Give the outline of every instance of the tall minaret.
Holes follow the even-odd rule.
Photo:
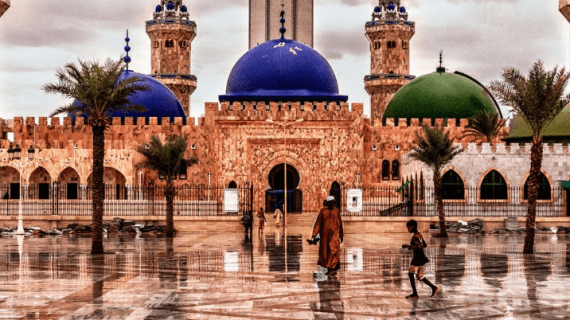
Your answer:
[[[366,36],[370,43],[371,59],[371,73],[365,77],[365,88],[371,98],[371,120],[381,120],[388,103],[399,89],[415,77],[409,75],[410,41],[415,32],[415,23],[407,21],[408,15],[405,7],[401,6],[399,0],[380,0],[372,15],[372,21],[366,22]]]
[[[566,19],[570,22],[570,0],[559,0],[559,10]]]
[[[161,0],[161,4],[157,5],[153,17],[154,19],[146,22],[146,31],[151,40],[151,76],[156,78],[171,89],[182,105],[187,116],[190,116],[190,96],[195,90],[197,86],[197,78],[191,74],[191,44],[196,35],[196,23],[189,20],[189,15],[187,7],[183,4],[183,0],[172,1],[166,0]]]
[[[280,13],[283,9],[291,18],[286,20],[285,27],[287,30],[288,38],[298,41],[307,45],[313,47],[314,21],[314,0],[249,0],[249,47],[250,49],[257,45],[265,42],[269,40],[278,39],[281,35],[279,31],[281,27],[280,18]]]
[[[7,11],[10,6],[10,0],[0,0],[0,17]]]

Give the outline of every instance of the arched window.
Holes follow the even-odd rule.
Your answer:
[[[459,175],[453,170],[450,170],[444,174],[442,178],[442,198],[449,200],[461,200],[465,199],[465,190],[463,181]]]
[[[168,47],[173,47],[174,45],[174,41],[172,40],[166,40],[165,46]]]
[[[393,160],[392,163],[392,180],[399,180],[400,176],[400,165],[398,160]]]
[[[382,163],[382,179],[385,180],[389,180],[390,178],[390,162],[387,160],[383,160]]]
[[[545,175],[541,172],[539,173],[538,182],[538,188],[539,186],[538,195],[538,200],[551,200],[551,187],[549,182]],[[528,186],[529,180],[528,177],[524,185],[524,200],[528,200],[528,191],[529,187]]]
[[[237,188],[237,186],[236,182],[232,180],[229,184],[228,187],[229,188]]]
[[[485,200],[506,200],[508,197],[507,185],[505,180],[499,172],[492,170],[485,177],[482,182],[481,186],[481,190],[480,199]]]
[[[187,47],[186,46],[186,42],[185,41],[181,41],[180,43],[180,47],[183,48]]]

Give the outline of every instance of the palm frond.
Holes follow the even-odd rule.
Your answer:
[[[71,113],[88,116],[88,124],[92,126],[106,126],[110,121],[109,116],[115,112],[146,111],[142,105],[132,105],[128,97],[140,91],[146,91],[151,88],[142,84],[143,79],[139,77],[130,77],[126,79],[120,80],[124,67],[122,59],[117,60],[107,59],[103,64],[97,61],[89,62],[79,60],[77,64],[69,63],[56,71],[57,82],[44,85],[41,89],[48,93],[60,94],[64,98],[76,100],[76,102],[56,109],[53,114]]]
[[[528,78],[524,77],[519,71],[513,68],[509,68],[504,70],[502,75],[503,81],[495,81],[491,82],[489,89],[498,97],[500,102],[513,108],[516,113],[527,123],[536,137],[540,136],[544,130],[568,103],[570,96],[564,96],[565,89],[570,79],[570,73],[566,72],[565,68],[561,68],[555,67],[549,71],[545,70],[544,63],[540,60],[534,63],[529,72]]]

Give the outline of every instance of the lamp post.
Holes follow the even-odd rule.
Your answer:
[[[12,164],[20,169],[19,184],[20,189],[19,196],[19,200],[18,221],[18,225],[17,229],[15,233],[17,235],[24,235],[25,233],[23,228],[22,205],[22,199],[23,195],[21,191],[22,189],[22,180],[23,170],[27,165],[31,163],[31,162],[24,164],[20,162],[14,163]],[[11,160],[20,160],[21,156],[21,149],[18,144],[11,155]],[[35,151],[32,146],[28,151],[28,159],[31,161],[35,157]]]
[[[286,151],[287,151],[286,133],[285,129],[289,126],[304,121],[304,119],[297,119],[297,120],[293,122],[287,123],[287,118],[284,118],[285,122],[283,123],[274,122],[272,119],[267,119],[266,121],[271,123],[274,124],[282,126],[284,130],[284,144],[285,150],[284,173],[284,209],[283,226],[286,227],[287,209],[287,158],[286,160],[287,155]]]

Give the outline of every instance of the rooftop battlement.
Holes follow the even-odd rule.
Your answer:
[[[349,108],[349,103],[341,103],[340,105],[335,102],[319,102],[315,103],[307,102],[303,103],[297,102],[270,102],[267,104],[264,102],[235,102],[231,104],[227,101],[220,104],[216,103],[206,103],[206,118],[225,121],[237,120],[242,121],[264,121],[268,119],[279,120],[283,118],[287,118],[293,120],[302,118],[309,121],[336,120],[354,120],[363,115],[363,103],[352,103]]]
[[[12,119],[4,119],[0,118],[0,131],[15,132],[20,131],[22,126],[35,126],[37,131],[43,127],[53,129],[59,127],[67,127],[72,126],[76,127],[83,126],[87,126],[84,118],[78,116],[75,120],[69,117],[41,117],[37,118],[33,117],[15,117]],[[135,118],[131,117],[125,117],[124,120],[120,117],[116,117],[111,120],[110,127],[119,126],[187,126],[194,127],[196,122],[194,117],[188,117],[185,124],[183,117],[176,117],[172,120],[168,117],[163,117],[160,122],[157,117],[139,117]],[[202,126],[205,122],[205,118],[199,117],[197,126]]]
[[[463,152],[468,155],[526,155],[530,156],[531,152],[531,143],[527,143],[523,144],[515,143],[508,144],[504,143],[499,143],[491,145],[490,143],[484,143],[480,144],[472,143],[455,143],[454,146],[461,146],[464,151]],[[560,143],[555,143],[551,145],[544,144],[543,149],[543,156],[556,155],[565,155],[570,154],[570,148]]]
[[[373,121],[371,126],[375,128],[382,127],[399,127],[403,128],[410,127],[420,127],[425,126],[432,127],[457,128],[455,127],[463,128],[467,126],[469,120],[464,118],[460,119],[450,118],[452,119],[442,119],[444,118],[430,119],[425,118],[423,119],[416,118],[408,119],[404,119],[400,118],[397,122],[392,118],[387,118],[383,122],[380,118]]]

